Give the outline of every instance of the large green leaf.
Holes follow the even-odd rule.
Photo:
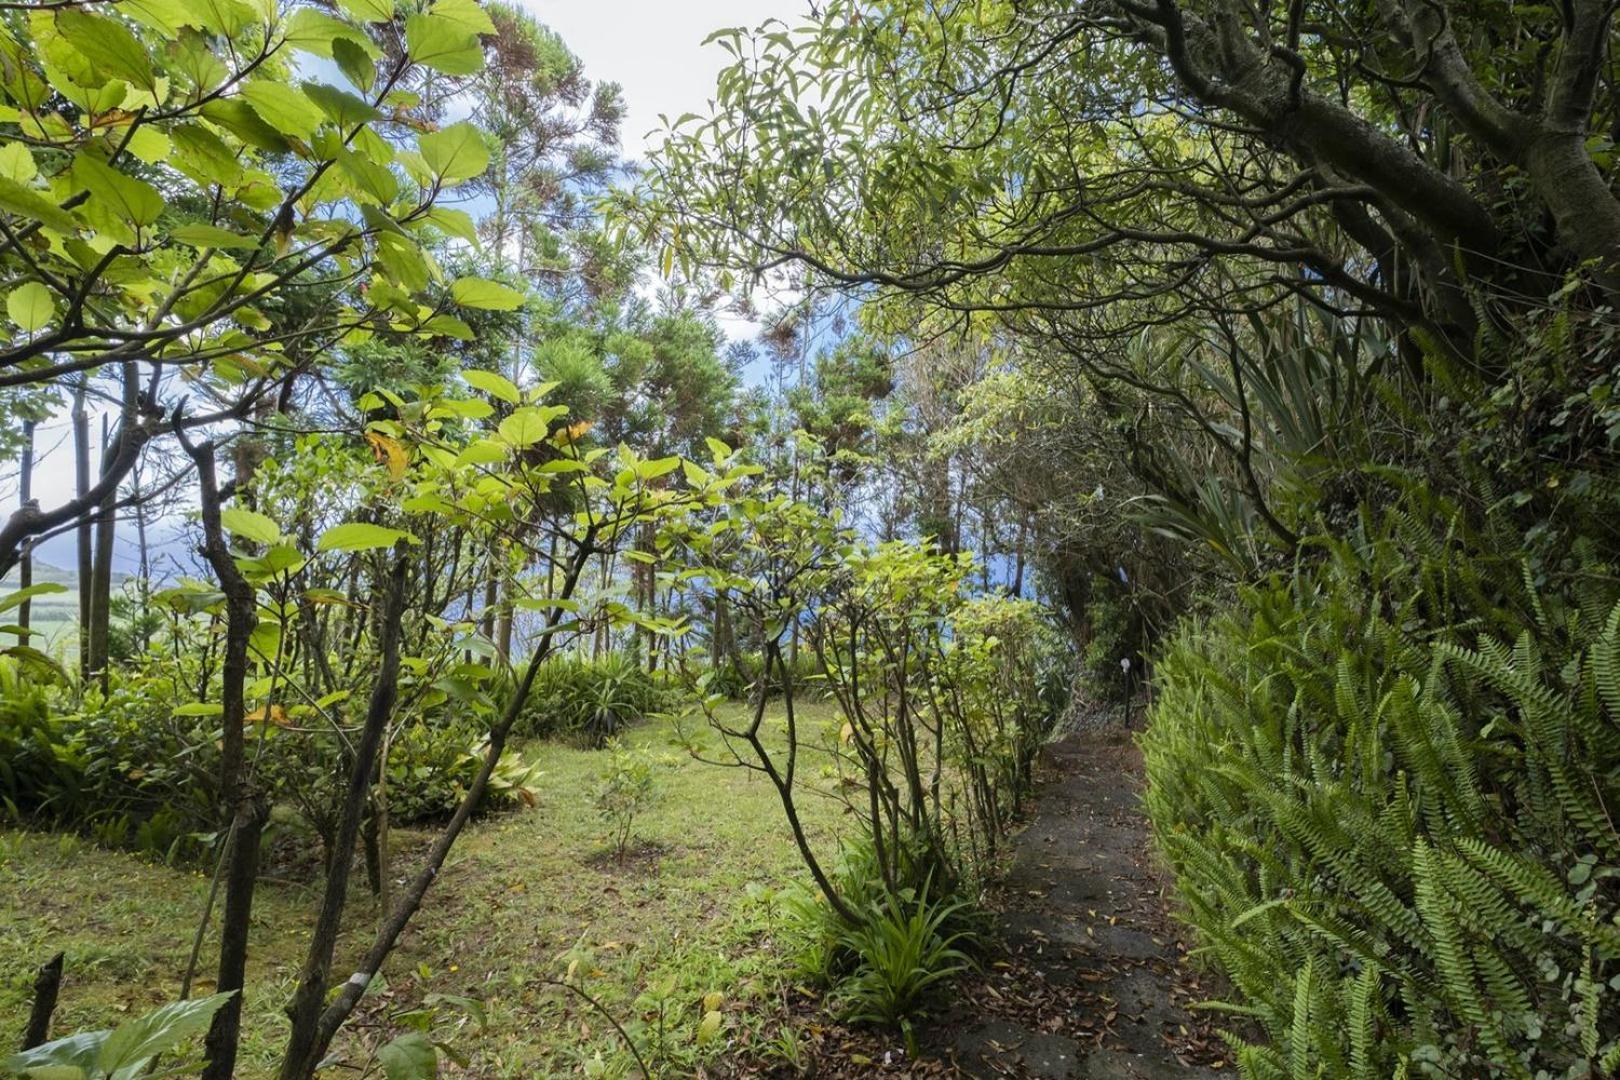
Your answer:
[[[394,0],[338,0],[339,7],[347,14],[356,19],[373,22],[383,22],[393,19],[395,9]]]
[[[381,114],[367,102],[352,94],[326,84],[307,82],[303,84],[304,92],[332,122],[338,125],[347,134],[355,127],[378,118]]]
[[[472,386],[510,404],[518,404],[521,400],[521,396],[516,386],[508,379],[496,373],[478,369],[469,369],[462,372],[463,379]]]
[[[36,163],[28,147],[18,142],[0,143],[0,176],[25,185],[34,179],[38,172]]]
[[[0,209],[33,220],[61,233],[73,233],[80,227],[78,221],[69,213],[37,192],[5,177],[0,177]]]
[[[378,1059],[383,1068],[386,1080],[431,1080],[438,1075],[437,1051],[430,1039],[421,1031],[411,1031],[398,1037],[383,1046],[378,1053]]]
[[[281,538],[281,530],[275,521],[263,514],[240,507],[231,507],[222,510],[220,516],[223,527],[235,535],[251,541],[266,544],[274,544]]]
[[[298,49],[324,57],[333,57],[333,42],[340,40],[346,41],[374,60],[381,55],[381,51],[365,32],[350,24],[309,7],[301,7],[288,19],[284,36],[287,43]]]
[[[74,158],[73,173],[75,185],[89,192],[91,199],[97,201],[114,216],[138,228],[153,224],[163,212],[166,203],[156,188],[146,182],[120,172],[89,152],[81,152]]]
[[[419,150],[423,160],[441,185],[449,186],[480,175],[489,167],[490,155],[481,132],[470,123],[462,122],[422,136],[419,143]]]
[[[148,50],[117,19],[91,14],[82,10],[67,10],[56,15],[56,26],[59,33],[106,79],[120,78],[148,92],[154,92],[157,86]]]
[[[429,10],[432,15],[456,23],[472,34],[485,35],[493,34],[497,31],[492,19],[477,0],[436,0]]]
[[[282,134],[307,141],[313,138],[316,129],[323,120],[323,111],[299,88],[276,80],[260,80],[248,84],[242,91],[242,96],[254,109],[263,120]]]
[[[25,601],[37,596],[61,593],[70,591],[64,584],[47,582],[33,585],[13,592],[0,599],[0,612],[8,611],[19,606]]]
[[[316,545],[318,551],[363,551],[390,547],[402,540],[416,542],[416,538],[408,532],[374,524],[354,522],[337,525],[325,531],[318,539]]]
[[[98,1058],[98,1066],[115,1080],[131,1080],[140,1075],[153,1058],[172,1049],[183,1040],[207,1030],[213,1016],[237,991],[229,991],[193,1000],[171,1003],[120,1025],[107,1036]]]
[[[199,249],[207,248],[228,249],[256,249],[259,245],[259,238],[241,235],[212,225],[197,224],[177,227],[171,231],[170,235],[173,240]]]
[[[525,448],[545,438],[549,428],[549,424],[542,410],[532,406],[528,406],[519,409],[501,421],[498,427],[498,432],[502,439],[517,448]]]
[[[55,311],[55,302],[50,290],[40,282],[28,282],[9,292],[6,302],[7,311],[12,321],[27,332],[33,333],[48,325]]]
[[[445,74],[464,75],[476,73],[483,67],[483,51],[476,34],[468,30],[464,23],[444,15],[430,13],[409,16],[406,21],[407,53],[413,61]]]
[[[481,309],[507,311],[519,309],[524,303],[524,293],[490,280],[477,278],[461,278],[452,284],[452,299],[460,306]]]

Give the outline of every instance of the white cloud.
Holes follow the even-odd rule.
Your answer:
[[[702,41],[717,29],[734,26],[754,27],[774,17],[793,23],[810,10],[804,0],[519,0],[534,15],[558,33],[584,64],[589,79],[618,82],[623,88],[628,113],[623,129],[625,153],[633,157],[643,157],[658,141],[659,113],[674,119],[687,112],[706,114],[718,73],[731,58],[717,45],[702,47]]]

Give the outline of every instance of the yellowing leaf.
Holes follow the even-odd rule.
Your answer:
[[[385,465],[391,477],[397,480],[403,477],[408,467],[409,453],[401,443],[391,437],[374,432],[367,432],[366,438],[379,462]]]
[[[55,312],[55,301],[48,288],[39,282],[27,282],[8,293],[6,304],[8,314],[14,323],[28,333],[33,333],[47,326]]]

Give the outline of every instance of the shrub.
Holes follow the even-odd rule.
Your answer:
[[[66,814],[79,804],[83,765],[67,745],[52,718],[45,689],[31,681],[11,658],[0,657],[0,810],[13,819]]]
[[[937,986],[973,964],[969,954],[980,934],[971,903],[938,887],[930,875],[891,890],[883,880],[881,867],[869,839],[849,845],[836,875],[836,888],[856,917],[852,923],[839,916],[819,893],[801,890],[788,894],[786,909],[794,928],[795,962],[800,974],[829,990],[829,998],[846,1019],[897,1027],[906,1039],[909,1053],[916,1054],[911,1021],[926,1008]],[[915,842],[905,845],[917,855],[906,865],[921,866],[922,846]]]
[[[599,781],[593,795],[593,803],[609,831],[609,840],[618,861],[622,863],[632,839],[635,820],[654,801],[656,794],[653,766],[644,754],[633,751],[615,737],[606,744],[609,752],[608,762],[599,775]]]
[[[760,652],[746,652],[730,658],[714,658],[708,674],[707,692],[721,694],[734,701],[752,700],[757,692],[759,680],[764,668],[764,658]],[[798,652],[789,666],[796,694],[812,697],[826,696],[828,692],[824,673],[814,652],[806,646]],[[773,679],[768,691],[772,697],[780,695],[780,676]]]
[[[1158,841],[1173,867],[1188,915],[1266,1038],[1239,1049],[1239,1063],[1252,1076],[1560,1076],[1612,1071],[1620,1062],[1620,846],[1612,815],[1620,800],[1620,607],[1588,577],[1572,604],[1512,586],[1518,574],[1479,544],[1462,545],[1396,519],[1380,530],[1363,523],[1360,542],[1329,543],[1326,561],[1250,591],[1245,608],[1182,630],[1160,662],[1152,723],[1143,737],[1149,780],[1147,806]]]
[[[536,675],[530,697],[517,724],[518,733],[532,736],[581,738],[598,747],[625,727],[670,706],[672,694],[663,679],[640,668],[633,657],[622,653],[611,653],[592,661],[563,655],[546,660]]]
[[[20,681],[0,657],[0,794],[10,815],[83,830],[105,846],[128,847],[172,861],[200,855],[211,842],[218,820],[219,728],[212,706],[173,706],[189,692],[164,676],[147,673],[116,682],[107,694],[91,688],[77,713],[53,714],[45,689]],[[329,844],[336,822],[330,819],[347,776],[346,743],[326,728],[293,729],[279,708],[271,710],[272,721],[250,723],[248,755],[257,784],[275,801],[290,805],[297,814],[276,816],[278,821],[297,820]],[[391,821],[407,825],[453,812],[480,767],[483,755],[482,726],[471,719],[437,718],[406,723],[390,742],[386,791]],[[509,752],[486,788],[485,810],[532,801],[533,766]]]

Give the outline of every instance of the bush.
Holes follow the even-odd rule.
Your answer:
[[[17,679],[15,669],[0,663],[0,795],[10,816],[84,831],[106,846],[128,847],[172,861],[202,855],[218,825],[219,726],[210,706],[174,706],[189,693],[170,679],[149,673],[116,682],[106,695],[92,687],[78,713],[53,715],[47,690]],[[349,764],[344,741],[326,729],[293,729],[279,708],[248,727],[248,756],[258,785],[275,801],[292,806],[297,820],[329,844]],[[390,742],[386,791],[391,821],[404,826],[453,812],[481,766],[483,726],[472,719],[437,718],[407,723]],[[532,800],[533,767],[509,752],[486,789],[484,810]]]
[[[620,653],[612,653],[592,661],[560,655],[546,660],[536,674],[531,693],[516,726],[517,733],[531,736],[580,738],[599,748],[624,727],[671,706],[673,693],[662,678],[641,669],[633,657]]]
[[[71,812],[80,802],[82,764],[66,744],[51,715],[45,689],[29,681],[24,671],[10,658],[0,657],[0,809],[8,818],[19,819]]]
[[[1378,531],[1363,523],[1360,543],[1332,543],[1325,561],[1249,592],[1246,608],[1182,630],[1160,661],[1151,725],[1142,739],[1149,780],[1146,806],[1193,923],[1266,1038],[1240,1049],[1239,1062],[1252,1076],[1573,1076],[1620,1066],[1620,837],[1613,824],[1620,786],[1620,609],[1594,574],[1567,604],[1524,588],[1514,563],[1487,557],[1509,545],[1460,544],[1398,520]]]
[[[709,671],[708,692],[721,694],[734,701],[750,701],[756,692],[759,680],[764,668],[764,656],[757,652],[746,652],[729,659],[715,658]],[[796,694],[815,697],[828,695],[825,676],[814,653],[807,647],[799,650],[791,665],[790,671]],[[776,678],[769,689],[773,697],[780,694],[780,679]]]

